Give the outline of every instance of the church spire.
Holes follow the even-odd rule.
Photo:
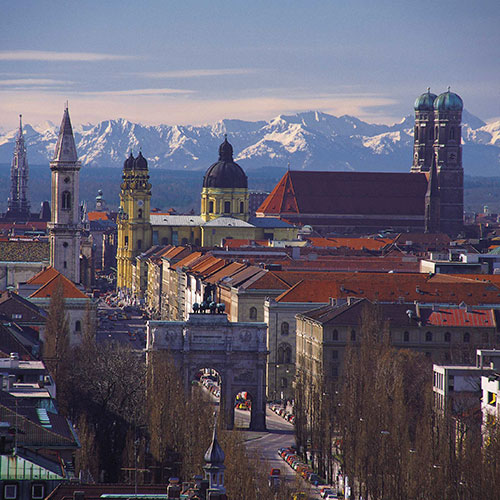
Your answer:
[[[53,162],[74,162],[78,161],[75,143],[69,113],[68,105],[66,103],[62,120],[57,143],[53,160]]]
[[[203,467],[205,471],[205,478],[209,480],[209,493],[214,493],[225,494],[224,479],[224,472],[225,468],[224,464],[225,456],[224,452],[218,442],[217,437],[217,417],[215,413],[213,435],[211,444],[205,454],[204,459],[207,464]],[[216,498],[214,494],[211,498]]]
[[[20,113],[19,118],[19,127],[16,139],[13,159],[11,167],[11,186],[10,197],[8,201],[8,210],[7,214],[17,219],[28,219],[30,214],[30,205],[27,197],[28,181],[28,166],[26,154],[26,150],[23,133],[22,120],[22,116]]]

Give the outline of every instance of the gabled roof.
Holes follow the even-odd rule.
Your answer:
[[[7,313],[13,309],[19,310],[26,309],[29,315],[24,315],[18,323],[27,323],[44,321],[47,315],[46,311],[31,302],[13,291],[4,291],[0,293],[0,313]]]
[[[49,266],[38,273],[27,281],[27,284],[42,285],[46,283],[55,277],[59,273],[56,269],[51,266]]]
[[[88,212],[87,216],[88,216],[89,221],[104,220],[109,220],[108,214],[106,212],[102,212],[95,211],[91,212]]]
[[[393,238],[357,238],[335,237],[337,238],[329,237],[328,238],[322,237],[307,237],[303,238],[309,240],[312,246],[326,248],[340,248],[344,247],[359,250],[365,249],[370,250],[380,250],[387,245],[393,242]]]
[[[171,266],[171,269],[179,269],[183,267],[188,266],[197,260],[204,255],[202,252],[193,252],[188,255]]]
[[[207,284],[208,283],[213,284],[227,277],[231,276],[247,266],[247,264],[237,262],[233,262],[224,267],[205,280]]]
[[[258,209],[256,214],[271,215],[302,214],[391,215],[395,214],[420,216],[424,215],[424,200],[427,187],[427,180],[425,174],[409,173],[334,172],[322,172],[288,171]]]
[[[52,278],[31,295],[30,298],[44,298],[51,297],[59,286],[62,287],[64,299],[71,299],[75,298],[82,299],[87,299],[88,297],[76,287],[74,283],[62,274],[56,271],[57,275]]]

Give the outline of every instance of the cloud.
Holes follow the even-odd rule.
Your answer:
[[[0,80],[0,86],[34,86],[38,85],[42,86],[61,85],[70,84],[75,83],[70,81],[64,81],[51,79],[33,78],[26,78],[22,79],[16,79]]]
[[[8,91],[3,89],[2,94],[5,98],[0,100],[0,114],[4,128],[17,126],[18,113],[22,112],[27,123],[35,123],[51,120],[57,123],[61,118],[65,100],[69,98],[72,120],[76,123],[96,123],[102,120],[124,118],[134,122],[149,124],[187,124],[198,125],[224,119],[260,120],[273,118],[280,114],[292,114],[304,111],[317,110],[338,116],[349,114],[373,123],[394,123],[402,119],[400,114],[392,115],[391,108],[397,101],[391,96],[355,93],[309,95],[301,94],[292,95],[283,91],[280,95],[263,97],[256,95],[246,97],[218,98],[210,99],[186,90],[165,88],[167,89],[143,89],[95,92],[35,91],[13,89]],[[266,89],[261,89],[260,94],[265,93]]]
[[[133,59],[133,56],[128,56],[108,54],[98,53],[72,52],[58,52],[48,51],[26,50],[15,50],[13,51],[0,51],[0,60],[9,61],[70,61],[91,62],[117,60],[124,60]]]
[[[94,96],[151,96],[155,95],[178,94],[191,94],[196,92],[189,90],[179,89],[165,88],[161,88],[157,89],[133,89],[129,90],[109,91],[98,91],[78,92],[77,95]]]
[[[173,78],[195,78],[202,77],[221,76],[244,75],[255,73],[257,70],[241,68],[236,68],[232,69],[202,69],[182,70],[159,72],[148,72],[139,74],[142,76],[152,78],[166,78],[164,79]]]

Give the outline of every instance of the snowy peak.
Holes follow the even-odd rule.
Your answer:
[[[130,150],[135,154],[140,150],[148,159],[151,168],[203,170],[218,159],[218,148],[226,133],[234,148],[235,158],[246,170],[266,166],[286,166],[289,162],[292,169],[388,171],[408,171],[411,163],[414,117],[410,114],[394,125],[371,124],[349,115],[337,117],[317,110],[289,115],[280,115],[268,121],[253,122],[234,119],[226,119],[202,126],[164,125],[149,126],[131,122],[125,119],[106,120],[96,124],[85,124],[73,128],[79,157],[84,166],[121,167]],[[463,117],[464,165],[467,174],[493,175],[500,175],[500,122],[487,124],[464,109]],[[53,154],[59,130],[52,122],[32,126],[24,124],[29,163],[47,165]],[[0,162],[10,164],[17,129],[0,134]],[[467,162],[469,148],[474,147],[473,161]]]

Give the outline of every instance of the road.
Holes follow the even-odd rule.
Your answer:
[[[309,498],[320,498],[319,489],[302,479],[296,473],[278,454],[278,449],[284,447],[289,447],[295,443],[294,432],[294,426],[266,407],[266,419],[267,431],[263,432],[258,432],[243,430],[246,446],[251,456],[256,456],[264,462],[268,468],[277,468],[281,469],[281,474],[285,481],[295,484],[298,478],[301,486],[301,490],[308,492]],[[235,421],[236,427],[248,427],[250,412],[247,411],[235,410]]]

